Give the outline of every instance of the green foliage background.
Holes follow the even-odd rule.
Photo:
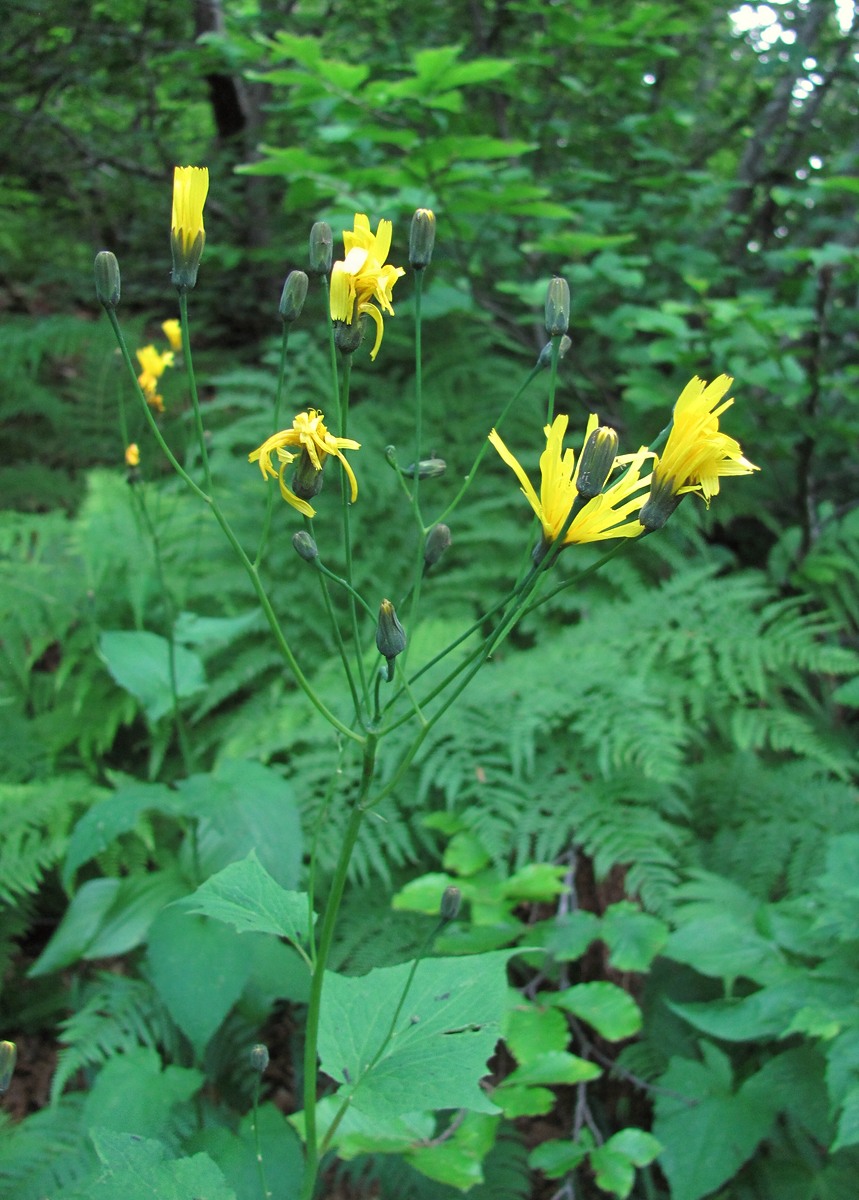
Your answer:
[[[258,1196],[244,1054],[265,1027],[284,1066],[259,1116],[267,1162],[286,1181],[300,1171],[298,1137],[280,1110],[293,1110],[306,979],[297,953],[262,930],[239,935],[212,916],[187,916],[208,952],[194,959],[172,902],[291,830],[278,887],[304,888],[307,839],[348,754],[306,710],[253,610],[253,595],[215,527],[169,475],[129,403],[130,437],[142,444],[145,485],[127,485],[117,408],[132,397],[90,286],[93,253],[111,248],[123,267],[122,321],[132,347],[162,341],[160,321],[176,315],[167,277],[170,178],[174,162],[210,165],[206,255],[191,309],[216,481],[239,533],[251,543],[262,513],[261,481],[245,460],[270,418],[277,358],[276,304],[285,272],[305,265],[307,231],[317,218],[348,228],[356,210],[395,221],[394,262],[403,261],[412,209],[433,207],[439,235],[424,302],[426,440],[449,465],[434,494],[450,499],[499,410],[542,347],[545,282],[560,273],[572,286],[571,348],[561,367],[557,405],[579,426],[593,410],[631,446],[650,440],[690,375],[736,377],[729,427],[761,472],[726,484],[709,512],[687,500],[661,540],[649,539],[580,591],[568,589],[522,624],[361,836],[333,964],[349,981],[413,958],[445,882],[462,887],[467,912],[435,947],[441,955],[511,953],[521,1003],[492,1072],[505,1117],[474,1113],[437,1147],[439,1128],[348,1126],[336,1182],[345,1195],[390,1197],[624,1195],[670,1200],[853,1197],[859,1138],[859,1012],[856,1008],[856,731],[859,604],[856,155],[857,24],[851,6],[811,0],[765,7],[641,0],[628,4],[287,4],[264,0],[194,6],[63,2],[19,5],[4,21],[4,175],[0,188],[0,399],[5,439],[0,472],[0,772],[0,1036],[17,1041],[23,1094],[0,1133],[0,1176],[21,1197],[119,1196],[136,1176],[163,1194]],[[410,446],[412,298],[404,279],[377,364],[357,357],[353,385],[365,460],[379,465],[355,508],[358,584],[379,596],[405,579],[411,547],[385,445]],[[531,533],[504,465],[489,461],[455,523],[453,549],[426,584],[433,619],[415,634],[417,654],[457,634],[508,581]],[[336,667],[280,508],[267,564],[274,600],[324,689]],[[289,393],[295,409],[326,402],[317,291],[291,342]],[[566,988],[622,988],[644,1014],[636,1038],[561,1003]],[[188,781],[159,675],[150,669],[173,636],[183,654],[182,709],[195,757]],[[510,446],[535,470],[545,394],[536,385],[522,398],[508,430]],[[165,437],[188,456],[193,437],[184,378],[165,374]],[[332,806],[318,845],[324,895],[348,813]],[[60,1045],[50,1098],[31,1083],[53,1046]],[[607,1070],[598,1084],[578,1078],[572,1058]],[[235,967],[214,986],[211,961]]]

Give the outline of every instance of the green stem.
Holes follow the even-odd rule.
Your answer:
[[[358,672],[365,709],[369,713],[370,699],[367,678],[363,658],[353,578],[353,556],[351,532],[351,509],[350,486],[345,472],[340,472],[341,507],[345,570],[345,576],[348,586],[349,612]],[[340,391],[340,436],[347,437],[350,383],[351,377],[351,357],[347,356],[344,363],[342,385]]]
[[[179,298],[183,352],[191,397],[198,443],[203,467],[206,490],[210,495],[212,491],[212,480],[201,410],[192,357],[189,325],[187,289],[179,289]]]
[[[550,375],[549,394],[547,406],[547,424],[551,425],[553,419],[557,377],[557,373],[562,335],[557,335],[552,338],[552,346]]]
[[[258,1124],[258,1105],[260,1085],[260,1079],[257,1078],[254,1086],[253,1107],[253,1124],[256,1160],[263,1200],[268,1200],[273,1194],[268,1190],[264,1166]]]
[[[335,870],[330,893],[324,911],[309,998],[305,1036],[303,1093],[306,1143],[306,1160],[300,1200],[312,1200],[319,1171],[319,1152],[316,1113],[317,1064],[319,1025],[324,978],[351,859],[365,814],[367,797],[374,777],[377,738],[370,733],[365,742],[360,790],[352,808]]]
[[[316,570],[316,575],[319,582],[323,603],[341,660],[352,699],[355,712],[356,720],[361,721],[361,705],[339,624],[331,599],[324,571]],[[305,516],[305,527],[312,539],[313,536],[313,522],[311,518]],[[318,563],[318,559],[314,559],[314,563]]]
[[[273,434],[279,432],[280,415],[282,404],[289,337],[291,323],[284,321],[282,335],[279,366],[273,418]],[[254,560],[254,566],[259,566],[268,540],[275,499],[274,489],[268,487],[267,492],[266,510],[256,556]]]

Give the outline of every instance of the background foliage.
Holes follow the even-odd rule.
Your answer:
[[[736,376],[731,428],[761,472],[724,489],[709,513],[686,502],[661,541],[649,539],[582,591],[568,590],[527,620],[434,738],[359,845],[334,966],[352,980],[413,957],[445,882],[462,887],[466,913],[435,945],[439,955],[510,953],[517,999],[491,1073],[503,1118],[475,1112],[436,1145],[442,1128],[378,1129],[378,1113],[345,1131],[335,1187],[352,1196],[571,1196],[852,1198],[859,1145],[855,927],[857,638],[859,615],[856,149],[857,28],[853,5],[825,0],[756,5],[636,3],[322,4],[256,0],[188,5],[65,2],[17,5],[4,22],[4,176],[0,189],[0,411],[2,418],[0,825],[0,1035],[19,1042],[19,1064],[0,1141],[0,1177],[21,1197],[118,1196],[135,1176],[168,1196],[191,1180],[209,1195],[257,1196],[246,1050],[263,1036],[273,1049],[259,1125],[271,1178],[295,1180],[301,1156],[292,1126],[305,980],[297,953],[280,941],[171,906],[263,844],[279,887],[303,887],[302,850],[345,753],[307,712],[262,633],[249,588],[216,530],[155,459],[91,292],[92,254],[110,247],[123,265],[123,322],[132,347],[155,341],[175,302],[166,287],[169,178],[175,162],[208,162],[212,176],[206,255],[192,309],[216,478],[239,532],[251,541],[264,503],[245,458],[273,404],[277,297],[287,269],[304,266],[311,222],[350,226],[355,210],[393,218],[398,263],[415,206],[434,208],[440,233],[424,306],[426,431],[449,474],[431,485],[449,499],[512,386],[541,349],[544,283],[562,273],[573,288],[572,347],[562,365],[558,406],[580,420],[594,410],[632,445],[648,438],[691,374]],[[384,446],[409,444],[411,301],[406,279],[377,364],[356,360],[353,390],[376,480],[355,508],[361,585],[382,592],[410,548]],[[418,653],[472,621],[527,538],[517,495],[500,464],[490,464],[458,516],[451,553],[427,582],[434,618],[415,635]],[[323,687],[334,670],[281,510],[267,572]],[[289,389],[299,408],[323,401],[324,348],[310,319],[292,340]],[[188,779],[158,669],[171,635],[181,650],[182,709],[194,755]],[[164,433],[181,452],[192,443],[184,376],[166,374]],[[510,442],[522,456],[542,421],[543,394],[536,385],[520,401]],[[577,987],[622,990],[641,1023],[598,1016]],[[126,482],[117,412],[122,401],[143,454],[143,483]],[[347,817],[334,805],[319,842],[323,892]]]

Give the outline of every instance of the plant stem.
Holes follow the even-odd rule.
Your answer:
[[[203,467],[206,490],[211,496],[212,490],[212,480],[204,429],[191,351],[188,310],[187,290],[179,289],[179,298],[183,352],[192,404],[199,448]]]

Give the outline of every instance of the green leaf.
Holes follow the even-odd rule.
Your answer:
[[[299,1200],[304,1163],[300,1141],[282,1113],[271,1103],[260,1106],[256,1113],[250,1112],[243,1118],[236,1133],[223,1126],[209,1126],[191,1139],[189,1149],[205,1152],[217,1165],[237,1197],[261,1197],[256,1145],[257,1136],[269,1186],[278,1200]]]
[[[586,1133],[578,1141],[556,1140],[547,1141],[536,1147],[529,1156],[529,1166],[544,1173],[550,1179],[559,1178],[576,1169],[586,1158],[592,1146],[592,1142]]]
[[[174,700],[171,688],[170,649],[168,639],[147,631],[104,631],[99,636],[99,651],[111,675],[117,684],[134,696],[144,709],[148,719],[153,724],[173,709]],[[174,649],[176,692],[180,699],[196,694],[205,687],[205,673],[202,661],[196,653],[177,645]]]
[[[608,907],[602,918],[601,937],[609,948],[611,965],[617,970],[643,972],[649,969],[655,957],[664,949],[668,935],[668,925],[660,919],[642,911],[635,905],[626,900]]]
[[[620,988],[610,982],[594,982],[576,985],[558,993],[543,993],[537,998],[542,1002],[554,1005],[572,1013],[592,1026],[601,1036],[610,1040],[617,1040],[632,1036],[641,1028],[641,1012],[633,999]]]
[[[405,1156],[413,1167],[429,1178],[452,1187],[465,1191],[483,1182],[482,1164],[494,1144],[498,1125],[498,1117],[480,1113],[468,1112],[450,1137],[433,1145],[410,1150]]]
[[[595,1174],[596,1182],[600,1189],[624,1200],[628,1197],[634,1184],[635,1168],[626,1156],[612,1149],[606,1144],[592,1150],[589,1157],[590,1164]]]
[[[100,1071],[85,1099],[83,1113],[86,1128],[102,1127],[118,1132],[129,1132],[145,1137],[158,1137],[167,1130],[173,1118],[172,1108],[188,1101],[205,1083],[205,1075],[197,1070],[170,1065],[164,1068],[157,1050],[149,1047],[141,1047],[109,1059]]]
[[[504,1040],[520,1065],[526,1063],[547,1052],[565,1050],[570,1040],[570,1033],[566,1018],[557,1009],[519,1004],[509,1013],[504,1032]]]
[[[52,1200],[188,1200],[191,1196],[210,1200],[236,1200],[235,1194],[227,1185],[220,1171],[206,1154],[198,1154],[188,1158],[170,1159],[166,1147],[158,1141],[144,1139],[134,1134],[95,1128],[89,1134],[102,1165],[93,1178],[52,1193]]]
[[[506,1078],[501,1086],[512,1085],[570,1085],[597,1078],[603,1073],[600,1067],[566,1051],[554,1050],[537,1055],[526,1063],[518,1067]]]
[[[258,610],[254,609],[248,612],[232,617],[205,617],[185,610],[179,614],[174,626],[174,636],[176,641],[188,646],[215,646],[230,642],[249,630],[261,624],[262,618]]]
[[[702,974],[719,978],[747,977],[760,982],[767,982],[775,969],[783,963],[782,957],[773,943],[743,925],[730,913],[692,919],[669,935],[664,951],[667,957],[691,966]]]
[[[179,817],[185,815],[185,807],[179,794],[165,785],[130,782],[118,787],[115,792],[88,810],[73,829],[63,870],[63,882],[66,889],[71,886],[76,872],[81,865],[107,850],[121,835],[137,828],[144,813],[151,811]]]
[[[503,951],[463,958],[426,959],[419,964],[396,1023],[393,1036],[372,1068],[366,1069],[383,1046],[410,975],[411,963],[375,970],[360,979],[327,973],[323,995],[319,1047],[322,1069],[341,1086],[341,1095],[351,1095],[353,1107],[369,1114],[398,1116],[419,1110],[461,1108],[487,1113],[498,1112],[478,1086],[498,1039],[507,1001],[506,964],[512,952]]]
[[[635,1166],[640,1167],[644,1166],[655,1160],[663,1148],[658,1140],[650,1133],[635,1127],[628,1127],[613,1135],[604,1145],[629,1159]]]
[[[188,911],[201,914],[229,924],[241,933],[253,932],[279,935],[300,946],[309,936],[309,915],[307,894],[285,890],[267,873],[252,850],[246,859],[228,866],[206,881],[187,900]]]
[[[837,1130],[835,1139],[830,1149],[832,1154],[843,1148],[859,1144],[859,1083],[847,1092],[838,1116]]]
[[[731,1066],[727,1056],[706,1042],[702,1048],[704,1062],[673,1058],[666,1073],[659,1078],[653,1134],[664,1147],[659,1163],[670,1183],[672,1200],[699,1200],[727,1182],[752,1155],[771,1127],[778,1105],[774,1088],[771,1096],[758,1094],[747,1082],[739,1091],[733,1091]]]
[[[546,951],[559,961],[564,962],[580,958],[592,943],[601,936],[601,920],[595,914],[583,909],[579,909],[557,920],[545,945]]]
[[[29,971],[30,976],[40,976],[63,968],[79,960],[110,957],[128,952],[143,942],[152,924],[165,907],[186,893],[187,884],[177,868],[144,875],[133,875],[122,879],[108,878],[89,880],[77,892],[48,945]]]
[[[152,981],[174,1021],[189,1039],[199,1057],[242,992],[253,968],[253,963],[246,939],[222,924],[188,912],[182,907],[173,906],[162,913],[152,926],[149,937],[147,960]]]
[[[498,1104],[504,1116],[512,1120],[518,1117],[542,1115],[552,1111],[556,1102],[556,1096],[550,1089],[540,1086],[509,1086],[505,1084],[495,1089],[492,1094],[494,1102]]]

